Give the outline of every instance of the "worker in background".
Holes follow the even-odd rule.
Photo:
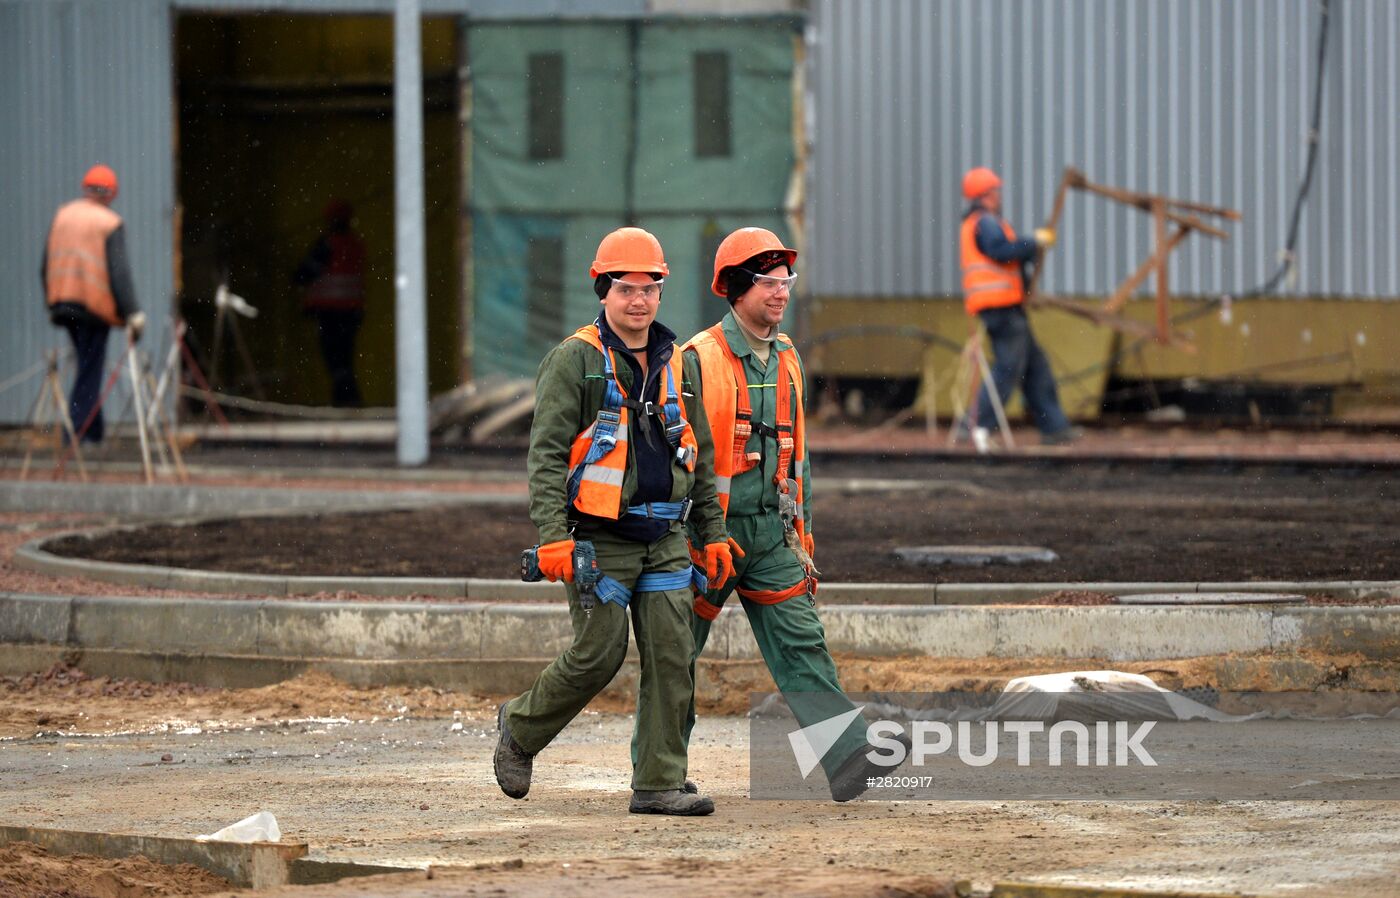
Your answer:
[[[573,643],[541,673],[528,692],[500,706],[494,766],[498,783],[508,797],[523,798],[529,790],[533,758],[614,678],[627,653],[629,611],[640,660],[630,812],[693,816],[713,813],[713,801],[686,790],[687,753],[686,720],[693,698],[691,607],[693,572],[684,526],[687,518],[700,537],[704,572],[709,580],[722,582],[733,574],[733,563],[715,490],[712,446],[707,422],[685,382],[674,333],[655,320],[668,267],[659,241],[645,230],[629,227],[610,232],[601,242],[589,273],[602,308],[598,317],[556,346],[540,364],[527,462],[531,517],[539,532],[538,567],[547,579],[566,583],[573,629]],[[620,599],[599,599],[590,611],[581,603],[574,565],[579,541],[594,546],[598,570],[620,588]]]
[[[1031,266],[1039,249],[1050,249],[1057,239],[1053,228],[1037,228],[1032,239],[1021,239],[1002,217],[1001,179],[991,170],[980,166],[967,171],[962,182],[963,195],[970,203],[960,229],[960,251],[965,309],[969,315],[978,315],[992,342],[992,385],[984,383],[978,397],[971,435],[979,452],[989,452],[991,431],[998,426],[994,408],[987,391],[993,385],[1003,406],[1018,386],[1032,420],[1046,445],[1068,444],[1079,438],[1082,432],[1070,424],[1060,406],[1055,380],[1046,356],[1033,335],[1024,305]]]
[[[364,319],[365,299],[365,249],[363,241],[352,227],[354,208],[344,200],[332,199],[324,209],[325,229],[312,246],[292,276],[293,285],[305,287],[302,302],[303,310],[316,321],[321,352],[332,382],[332,405],[342,407],[359,407],[362,399],[354,370],[356,336]]]
[[[139,339],[147,318],[138,308],[125,245],[123,218],[110,208],[118,193],[118,178],[110,166],[95,164],[82,179],[82,196],[60,207],[51,224],[41,263],[41,279],[52,323],[67,330],[75,351],[77,372],[70,395],[70,416],[82,442],[101,443],[105,429],[99,401],[109,333],[112,326],[125,326],[131,341]]]
[[[779,331],[797,276],[794,266],[797,254],[769,230],[750,226],[729,234],[716,250],[711,291],[729,302],[730,313],[684,345],[686,365],[696,367],[695,386],[714,440],[718,500],[726,515],[726,526],[736,545],[736,578],[728,583],[714,583],[693,601],[694,665],[727,598],[736,590],[768,670],[803,728],[854,709],[842,690],[815,605],[817,584],[811,514],[811,475],[805,440],[805,376],[802,362],[789,337]],[[866,791],[868,777],[890,772],[869,762],[864,720],[857,717],[822,760],[834,800],[847,801]],[[695,720],[692,702],[687,738]]]

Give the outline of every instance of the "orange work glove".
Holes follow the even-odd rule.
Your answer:
[[[574,578],[574,566],[573,557],[576,543],[572,538],[541,545],[538,550],[539,567],[544,576],[551,582],[561,581],[572,582]]]
[[[731,537],[727,539],[727,544],[730,549],[733,556],[737,558],[742,558],[746,557],[746,553],[737,541]]]
[[[809,557],[814,557],[814,538],[810,532],[804,532],[802,535],[802,544]]]
[[[718,589],[736,573],[729,541],[706,544],[704,550],[706,576],[708,580],[709,589],[713,590]]]

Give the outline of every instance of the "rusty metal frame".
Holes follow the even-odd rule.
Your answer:
[[[1139,209],[1151,215],[1154,232],[1153,251],[1136,269],[1124,279],[1101,306],[1067,298],[1041,295],[1038,291],[1039,276],[1044,262],[1044,250],[1038,250],[1032,271],[1027,303],[1060,309],[1122,332],[1153,339],[1160,345],[1170,345],[1193,354],[1196,348],[1188,337],[1172,330],[1168,302],[1168,263],[1170,255],[1193,231],[1224,241],[1230,237],[1225,230],[1205,221],[1202,215],[1240,222],[1244,216],[1237,210],[1097,184],[1073,167],[1066,167],[1059,184],[1052,212],[1045,226],[1053,229],[1059,224],[1068,190],[1076,189]],[[1126,317],[1121,313],[1131,293],[1155,273],[1156,321],[1151,326]]]

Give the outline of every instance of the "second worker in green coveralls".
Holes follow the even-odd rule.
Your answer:
[[[842,691],[814,602],[818,573],[812,561],[811,478],[805,443],[804,371],[796,349],[779,329],[796,277],[796,251],[788,248],[769,230],[752,227],[733,232],[720,244],[715,258],[712,291],[730,302],[731,310],[721,321],[684,344],[686,367],[698,364],[697,392],[715,444],[716,488],[729,533],[738,545],[735,580],[715,585],[694,603],[694,653],[697,658],[726,599],[737,591],[764,661],[800,724],[805,727],[851,710],[854,706]],[[867,790],[866,778],[890,772],[869,760],[864,721],[857,717],[822,760],[834,800],[846,802]],[[694,722],[693,703],[686,736]]]
[[[538,566],[545,578],[566,582],[573,631],[572,644],[541,673],[528,692],[502,705],[498,713],[499,739],[493,762],[498,783],[508,797],[523,798],[529,789],[533,759],[614,677],[627,653],[629,612],[641,659],[630,812],[687,815],[712,814],[713,801],[686,790],[687,721],[693,701],[692,568],[684,527],[687,519],[704,546],[701,561],[708,579],[722,583],[733,575],[733,564],[716,495],[709,426],[684,378],[674,333],[655,320],[667,267],[659,241],[645,230],[624,227],[604,237],[590,272],[602,309],[597,319],[555,347],[540,364],[528,457],[530,514],[539,531]],[[602,580],[592,609],[581,602],[573,568],[578,541],[591,541]]]

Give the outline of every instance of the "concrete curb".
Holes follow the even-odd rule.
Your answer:
[[[108,533],[125,527],[65,532],[27,543],[17,549],[12,562],[21,569],[58,576],[73,576],[110,583],[197,592],[281,597],[346,591],[376,597],[421,596],[492,602],[560,601],[564,595],[562,584],[485,578],[432,578],[288,576],[235,573],[89,560],[55,555],[42,548],[50,541],[77,535]],[[821,585],[820,598],[824,605],[935,605],[958,606],[1028,602],[1059,591],[1087,591],[1111,594],[1234,592],[1296,593],[1362,600],[1400,597],[1400,581],[1275,581],[1271,582],[1223,582],[1146,583],[1134,582],[959,584],[909,583],[829,583]]]
[[[314,602],[250,600],[61,597],[0,593],[0,643],[202,656],[400,662],[503,661],[552,658],[571,644],[572,628],[567,608],[558,604]],[[1235,653],[1315,651],[1384,660],[1400,658],[1400,607],[1227,606],[1223,607],[1114,606],[1028,607],[871,606],[827,606],[822,614],[830,650],[865,657],[1062,657],[1136,661]],[[744,615],[729,610],[716,621],[706,657],[736,662],[760,658]]]
[[[295,842],[270,843],[201,842],[191,838],[175,838],[0,825],[0,844],[23,841],[38,845],[57,855],[83,854],[115,859],[141,854],[153,861],[168,865],[193,864],[221,876],[241,888],[266,889],[292,882],[291,866],[308,853],[308,844]]]
[[[462,503],[495,503],[524,504],[526,497],[517,493],[461,493],[424,490],[401,490],[289,489],[274,487],[225,487],[142,484],[24,482],[0,479],[0,512],[67,512],[152,517],[208,515],[222,516],[272,512],[349,511]]]

